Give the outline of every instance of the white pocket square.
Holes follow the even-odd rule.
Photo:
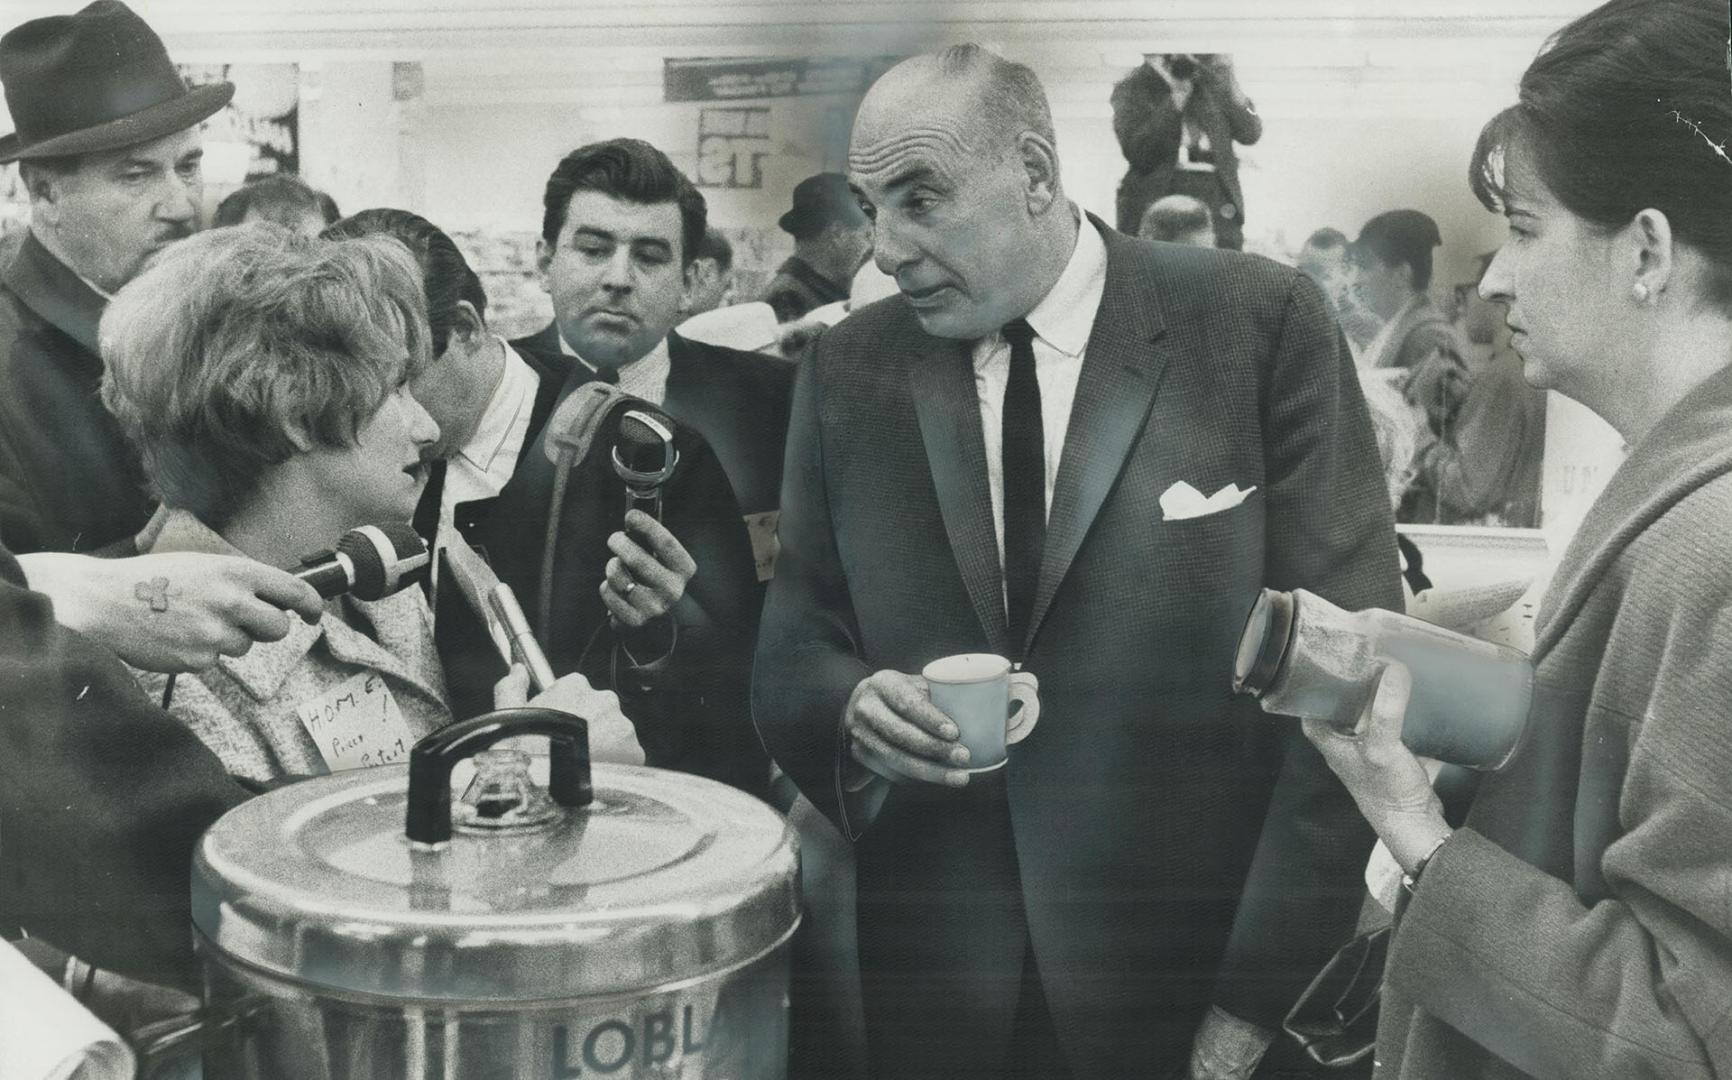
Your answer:
[[[1181,481],[1173,484],[1161,495],[1159,501],[1163,514],[1163,520],[1181,520],[1195,518],[1221,512],[1238,505],[1256,489],[1256,484],[1241,491],[1236,484],[1228,484],[1207,498],[1187,482]]]

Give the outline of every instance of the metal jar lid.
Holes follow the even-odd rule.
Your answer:
[[[315,778],[270,792],[232,810],[205,834],[196,855],[193,878],[193,916],[203,946],[224,958],[322,990],[444,1002],[515,1002],[640,994],[722,973],[765,954],[789,938],[799,919],[798,843],[783,817],[745,793],[707,779],[656,769],[598,764],[583,780],[588,806],[561,807],[504,828],[466,828],[460,823],[443,843],[415,843],[405,837],[411,771],[418,762]],[[450,791],[449,767],[438,779]]]
[[[1291,646],[1296,614],[1295,597],[1289,592],[1265,588],[1260,592],[1249,614],[1236,651],[1233,689],[1259,698],[1273,686],[1285,663]]]

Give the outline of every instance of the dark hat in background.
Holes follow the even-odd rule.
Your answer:
[[[0,138],[0,164],[21,160],[64,157],[131,146],[186,129],[219,111],[233,97],[234,86],[227,82],[189,89],[169,57],[161,38],[120,0],[96,0],[75,14],[28,20],[0,37],[0,81],[16,131]]]
[[[792,208],[779,218],[778,225],[784,231],[798,238],[814,235],[833,223],[839,223],[852,227],[866,224],[867,220],[856,197],[849,189],[846,177],[837,173],[820,173],[802,180],[794,189]]]

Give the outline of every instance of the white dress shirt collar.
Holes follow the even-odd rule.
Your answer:
[[[664,402],[671,363],[668,341],[665,335],[649,352],[637,360],[618,368],[619,387],[627,393],[659,406]],[[567,342],[561,332],[559,340],[562,353],[573,358],[593,372],[599,372],[599,366],[588,361]]]
[[[1079,226],[1076,244],[1064,270],[1049,292],[1025,318],[1039,337],[1067,356],[1079,356],[1087,344],[1104,291],[1107,266],[1107,256],[1104,243],[1098,231],[1086,217],[1079,214]]]
[[[524,451],[541,376],[502,339],[494,338],[504,353],[504,366],[485,411],[469,441],[448,459],[441,497],[435,544],[441,548],[456,530],[457,506],[498,497],[514,474]],[[442,559],[434,558],[429,574],[434,590],[440,587]]]
[[[477,493],[453,492],[457,503],[497,495],[510,479],[521,451],[540,376],[503,339],[495,336],[494,343],[505,355],[500,377],[487,406],[468,442],[458,450],[452,464],[458,467],[447,477],[448,490],[460,474],[475,479],[485,489]]]
[[[1026,318],[1037,334],[1032,344],[1041,399],[1045,468],[1045,502],[1049,515],[1080,376],[1086,360],[1087,345],[1105,291],[1107,264],[1105,244],[1094,224],[1081,215],[1077,241],[1060,279]],[[1010,347],[997,331],[974,344],[973,359],[995,532],[1001,557],[1003,549],[1002,413],[1010,366]]]

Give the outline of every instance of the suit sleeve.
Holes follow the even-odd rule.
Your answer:
[[[639,725],[649,764],[708,776],[762,797],[768,791],[769,765],[751,722],[749,693],[753,641],[758,628],[760,596],[748,533],[729,480],[709,445],[694,437],[682,452],[689,465],[682,488],[671,493],[668,525],[699,567],[675,613],[680,633],[665,671],[649,674],[616,661],[617,685],[623,699],[639,698],[644,706],[627,714],[656,717],[652,725]]]
[[[1376,606],[1401,610],[1399,563],[1392,516],[1376,445],[1352,360],[1316,286],[1300,275],[1292,283],[1266,389],[1263,410],[1267,489],[1266,584],[1277,589],[1306,588],[1351,611]],[[1347,793],[1294,721],[1266,728],[1279,742],[1280,770],[1217,982],[1215,1003],[1235,1015],[1274,1030],[1305,986],[1350,934],[1363,897],[1362,870],[1374,837]]]
[[[844,711],[852,691],[872,670],[858,657],[858,631],[829,513],[821,413],[821,374],[825,364],[823,336],[814,355],[800,366],[795,383],[784,471],[779,530],[780,554],[770,587],[758,642],[752,692],[754,718],[770,755],[820,811],[843,828],[846,835],[858,836],[859,828],[850,828],[840,789],[839,763]]]
[[[191,945],[190,876],[193,851],[203,831],[250,793],[227,775],[220,762],[191,732],[149,701],[116,657],[56,623],[49,599],[25,589],[15,561],[0,548],[0,909],[8,930],[19,927],[99,966],[146,980],[198,986]]]
[[[29,554],[41,549],[38,511],[30,488],[26,480],[23,459],[15,442],[15,432],[22,430],[16,400],[20,395],[14,392],[7,394],[8,400],[0,401],[0,541],[12,554]],[[20,328],[12,303],[0,301],[0,350],[20,350]]]
[[[18,421],[8,408],[0,412],[0,542],[15,554],[28,554],[41,550],[43,545],[40,515],[29,484],[21,474],[26,470],[7,432]]]
[[[1598,902],[1585,902],[1575,887],[1518,858],[1470,827],[1452,836],[1427,868],[1393,943],[1388,968],[1391,984],[1420,1007],[1534,1077],[1732,1077],[1732,790],[1732,740],[1727,739],[1727,706],[1732,698],[1732,558],[1702,551],[1700,537],[1724,531],[1723,511],[1687,522],[1670,552],[1651,548],[1631,579],[1586,712],[1586,723],[1612,737],[1584,740],[1584,774],[1623,778],[1612,807],[1577,802],[1577,819],[1616,815],[1615,836],[1595,868],[1577,869],[1576,878],[1603,879]],[[1639,699],[1624,687],[1651,687]]]
[[[16,547],[20,553],[32,553],[42,548],[35,516],[29,508],[28,494],[8,476],[0,473],[0,541]]]
[[[1132,75],[1116,85],[1111,96],[1113,127],[1124,157],[1131,166],[1140,171],[1147,171],[1176,161],[1182,134],[1182,121],[1170,92],[1163,83],[1158,93],[1145,93],[1141,80]]]
[[[1243,105],[1233,99],[1227,87],[1221,86],[1219,91],[1223,101],[1223,111],[1227,117],[1230,135],[1234,142],[1244,145],[1252,145],[1259,141],[1263,131],[1262,120],[1253,107],[1247,103]]]

